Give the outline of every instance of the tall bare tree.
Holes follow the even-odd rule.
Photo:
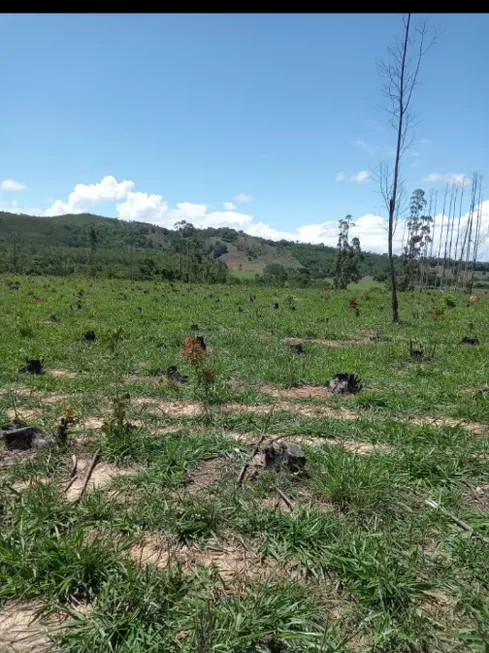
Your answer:
[[[417,85],[422,57],[435,42],[435,36],[430,34],[425,22],[413,28],[410,13],[403,16],[403,34],[401,38],[397,37],[392,45],[388,49],[388,60],[379,63],[378,67],[383,80],[382,90],[390,106],[386,107],[390,123],[396,134],[395,157],[393,171],[386,165],[381,165],[377,176],[388,213],[388,252],[392,293],[392,318],[394,323],[399,323],[399,314],[396,277],[393,255],[393,240],[399,209],[398,204],[401,179],[401,163],[403,155],[414,139],[408,139],[410,130],[414,125],[414,115],[410,109],[414,90]]]
[[[477,261],[477,257],[480,245],[484,243],[489,236],[489,232],[481,233],[482,223],[483,198],[482,191],[482,178],[479,174],[478,202],[478,206],[476,218],[476,224],[473,249],[473,257],[471,274],[469,281],[468,292],[472,293],[475,275],[475,270]]]

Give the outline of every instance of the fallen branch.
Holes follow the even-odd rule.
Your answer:
[[[243,484],[244,478],[249,467],[253,459],[258,453],[263,442],[266,436],[264,433],[260,438],[252,453],[250,460],[244,465],[239,474],[237,478],[237,487],[239,487]]]
[[[290,435],[286,434],[281,434],[271,439],[270,443],[267,445],[270,446],[283,438],[290,437]]]
[[[224,451],[226,452],[220,452],[213,454],[211,454],[200,459],[203,462],[211,461],[217,459],[224,457],[229,459],[232,457],[228,451]]]
[[[92,459],[85,475],[81,489],[79,494],[75,501],[76,502],[80,500],[84,494],[91,476],[94,469],[100,459],[100,451],[97,451]]]
[[[293,510],[295,506],[294,502],[285,495],[281,489],[275,486],[275,489],[279,495],[283,500],[286,504],[290,510]]]
[[[480,533],[472,528],[468,523],[460,519],[448,511],[437,503],[431,499],[425,499],[424,502],[426,505],[434,509],[440,510],[444,514],[452,521],[465,531],[471,534],[475,538],[480,540],[486,544],[489,544],[489,538],[485,537]]]
[[[72,459],[72,466],[70,471],[69,480],[64,489],[65,494],[68,490],[69,490],[75,481],[77,476],[77,460],[76,455],[73,454]]]

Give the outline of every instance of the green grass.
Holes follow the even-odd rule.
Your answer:
[[[485,299],[471,305],[459,294],[438,320],[430,319],[434,308],[444,304],[442,293],[401,295],[401,325],[390,324],[388,294],[373,286],[326,294],[318,290],[194,286],[20,277],[20,290],[9,290],[7,277],[0,280],[0,418],[6,423],[14,409],[30,423],[53,430],[66,409],[75,408],[81,424],[70,432],[67,447],[14,455],[2,451],[0,462],[0,610],[32,603],[43,620],[55,615],[62,620],[50,634],[60,650],[75,653],[184,652],[243,653],[287,651],[358,652],[485,651],[489,627],[488,547],[423,502],[429,497],[489,538],[488,394],[484,391],[487,381],[489,305]],[[301,443],[308,461],[303,473],[273,472],[252,464],[241,488],[235,481],[262,435],[266,444],[277,436]],[[102,453],[98,469],[127,470],[73,503],[65,492],[74,453],[85,465],[97,450]],[[365,388],[355,397],[296,398],[293,390],[300,385],[321,386],[339,371],[359,374]],[[206,387],[182,355],[181,346],[196,323],[208,346],[205,367],[215,370],[214,382]],[[126,411],[122,429],[113,421],[112,432],[90,427],[89,419],[114,418],[111,401],[116,394]],[[151,375],[160,374],[171,364],[192,378],[188,384],[153,382]],[[17,374],[26,358],[43,358],[47,372],[38,378]],[[409,358],[408,340],[423,348],[437,344],[433,361],[424,363]],[[145,551],[150,542],[161,555],[145,566],[133,552]],[[284,338],[303,337],[304,355],[294,355]],[[477,348],[458,344],[466,334],[480,337]],[[111,351],[109,334],[120,328],[124,338]],[[377,331],[391,340],[376,345],[364,341]],[[348,307],[348,298],[357,295],[359,318]],[[95,343],[83,342],[83,334],[92,328],[98,337]],[[341,346],[310,342],[308,338],[338,341]],[[278,493],[279,489],[294,505],[290,511]],[[80,290],[82,310],[72,310]],[[273,387],[287,394],[277,398],[268,391]]]

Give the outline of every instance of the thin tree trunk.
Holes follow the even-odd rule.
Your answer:
[[[443,239],[444,225],[444,220],[446,212],[446,204],[448,193],[449,185],[447,184],[445,191],[442,210],[440,238],[438,250],[437,261],[437,269],[440,264],[441,258],[441,252]],[[441,286],[441,281],[440,284]]]
[[[467,266],[464,258],[468,239],[470,222],[471,222],[471,217],[475,209],[477,182],[477,173],[474,173],[472,180],[472,190],[467,222],[464,231],[463,241],[459,258],[459,270],[457,284],[457,289],[461,283],[461,288],[467,288]]]
[[[452,258],[452,249],[453,239],[455,220],[455,216],[456,206],[458,191],[458,185],[454,185],[454,196],[452,208],[451,219],[451,227],[450,236],[449,251],[447,263],[447,272],[450,272],[450,266]],[[448,278],[450,285],[452,284],[452,279]]]
[[[422,291],[424,284],[425,274],[427,270],[428,248],[428,243],[426,240],[426,233],[425,236],[423,248],[423,253],[421,259],[420,266],[419,283],[420,291]],[[433,199],[433,190],[430,194],[430,199],[428,207],[428,216],[432,217]]]
[[[450,195],[449,206],[447,218],[447,224],[445,240],[442,276],[440,287],[442,290],[444,285],[446,274],[447,263],[448,253],[448,246],[450,230],[451,222],[450,223],[451,218],[452,206],[453,199],[454,185],[452,184]]]
[[[475,266],[476,268],[478,250],[480,242],[480,234],[482,215],[482,185],[479,183],[478,206],[476,222],[476,227],[474,243],[473,254],[473,259],[471,275],[469,283],[469,294],[472,293],[473,286],[475,274]]]
[[[392,317],[393,323],[399,323],[399,316],[396,277],[393,256],[393,244],[394,224],[399,178],[401,153],[404,122],[404,114],[405,110],[404,101],[406,62],[409,41],[409,37],[411,18],[411,12],[407,17],[403,47],[400,75],[399,96],[398,105],[399,109],[396,150],[392,195],[389,204],[388,247],[392,292]]]
[[[464,191],[464,186],[462,185],[460,200],[459,210],[456,239],[455,246],[453,275],[452,288],[454,291],[457,287],[458,281],[458,261],[457,257],[460,234],[461,220],[463,203]]]
[[[433,227],[431,235],[431,240],[429,258],[429,270],[431,270],[433,262],[433,255],[434,243],[436,232],[436,218],[438,195],[438,191],[434,191],[434,205],[432,217],[433,217]],[[426,287],[428,287],[429,280],[428,275],[426,281]],[[435,269],[436,271],[436,266]]]
[[[471,210],[469,214],[469,219],[467,239],[467,244],[466,273],[468,282],[467,287],[470,294],[471,290],[471,279],[470,275],[471,257],[471,247],[474,215],[477,198],[478,178],[476,172],[474,175],[472,199],[472,203]]]

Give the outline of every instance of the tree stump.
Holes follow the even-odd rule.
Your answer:
[[[292,472],[296,472],[302,470],[306,462],[306,458],[300,446],[293,443],[284,444],[283,442],[278,445],[274,445],[264,448],[265,464],[266,467],[278,471],[281,469],[286,468]]]
[[[348,373],[344,373],[342,374],[338,374],[329,381],[326,385],[333,394],[356,394],[362,389],[363,385],[360,379],[356,375]]]

